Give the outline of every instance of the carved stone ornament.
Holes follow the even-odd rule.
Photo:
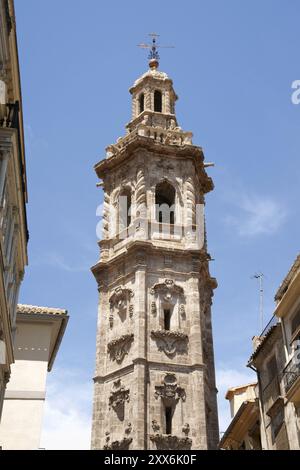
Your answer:
[[[109,299],[110,307],[109,322],[111,328],[113,325],[114,314],[115,310],[121,317],[127,316],[127,312],[131,318],[133,315],[133,311],[134,307],[131,303],[131,300],[134,295],[133,291],[130,289],[119,287],[114,290],[114,291]]]
[[[134,334],[132,333],[130,334],[126,334],[119,337],[109,342],[107,346],[107,349],[110,356],[111,360],[115,361],[119,363],[123,361],[124,357],[129,353],[129,351],[131,344],[134,339]]]
[[[129,389],[124,387],[122,384],[120,378],[113,383],[113,387],[110,394],[109,399],[109,408],[113,408],[117,412],[120,408],[124,408],[125,402],[129,402],[129,393],[130,395]]]
[[[190,427],[188,423],[187,423],[182,427],[182,431],[187,437],[190,431]]]
[[[152,428],[155,433],[158,433],[160,430],[160,426],[157,421],[158,420],[152,420]]]
[[[151,338],[155,340],[157,344],[159,351],[163,351],[166,354],[171,356],[175,354],[176,352],[181,353],[187,352],[188,335],[184,333],[179,331],[159,330],[151,330]]]
[[[128,450],[130,445],[132,441],[132,438],[126,437],[125,437],[121,440],[117,440],[110,443],[110,441],[106,442],[106,443],[103,448],[105,450]]]
[[[179,437],[175,435],[154,434],[156,435],[150,435],[150,440],[155,443],[158,450],[188,450],[190,449],[192,444],[192,440],[190,438],[186,437]]]
[[[185,390],[178,385],[176,375],[172,373],[169,373],[164,376],[163,385],[155,387],[155,397],[157,400],[160,396],[164,401],[167,406],[172,406],[176,405],[179,400],[186,401],[186,395]]]
[[[155,294],[156,293],[161,292],[166,295],[171,294],[171,295],[178,294],[183,294],[183,288],[175,284],[173,280],[169,279],[167,279],[162,283],[158,283],[153,286],[151,290],[151,294]]]

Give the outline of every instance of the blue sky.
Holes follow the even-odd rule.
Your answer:
[[[160,69],[171,75],[179,99],[176,112],[182,129],[194,131],[194,143],[203,147],[207,161],[216,163],[209,171],[215,182],[215,190],[208,195],[206,210],[209,252],[213,258],[210,271],[220,284],[215,293],[213,308],[214,339],[220,403],[220,430],[224,431],[229,418],[227,404],[223,399],[226,387],[254,379],[245,365],[251,353],[251,337],[259,332],[258,284],[250,277],[259,270],[265,274],[265,321],[272,315],[274,293],[299,251],[299,197],[300,107],[291,103],[291,83],[300,77],[298,48],[300,5],[296,0],[271,0],[242,2],[237,0],[203,0],[142,2],[138,0],[101,2],[96,0],[53,0],[49,2],[34,0],[15,0],[23,97],[29,198],[28,213],[30,235],[29,262],[19,301],[26,303],[68,308],[71,318],[54,369],[49,378],[42,446],[48,448],[88,448],[96,334],[97,286],[88,268],[99,258],[96,240],[96,208],[102,201],[102,190],[97,188],[93,165],[103,157],[105,147],[124,134],[124,126],[130,119],[130,97],[128,89],[136,78],[147,70],[147,56],[136,44],[147,41],[147,32],[157,31],[161,36],[161,43],[176,45],[175,49],[161,50]]]

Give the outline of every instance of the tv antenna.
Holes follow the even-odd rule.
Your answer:
[[[259,282],[259,290],[260,308],[260,315],[261,327],[261,331],[263,331],[264,327],[264,274],[260,272],[261,273],[257,273],[252,276],[252,279],[257,279]]]
[[[174,46],[164,46],[157,43],[157,39],[159,38],[159,35],[155,33],[149,33],[148,36],[149,36],[153,39],[152,40],[151,44],[146,43],[142,43],[138,44],[138,47],[145,49],[149,49],[149,56],[148,54],[149,64],[150,68],[157,68],[159,64],[159,61],[160,57],[157,49],[160,48],[174,48]]]

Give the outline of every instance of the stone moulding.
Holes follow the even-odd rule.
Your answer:
[[[134,334],[132,333],[130,334],[126,334],[119,337],[109,342],[107,346],[107,349],[110,356],[111,360],[115,361],[119,363],[123,361],[124,357],[129,353],[129,351],[131,344],[134,339]]]
[[[156,444],[158,450],[187,450],[191,449],[192,441],[190,438],[186,437],[181,437],[174,435],[157,434],[154,434],[150,435],[150,440]]]
[[[158,347],[159,351],[163,351],[168,355],[172,355],[178,352],[186,352],[188,339],[188,335],[180,331],[158,330],[151,330],[151,338],[156,340]]]

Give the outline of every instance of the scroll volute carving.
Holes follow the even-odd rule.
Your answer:
[[[127,288],[117,287],[114,291],[109,300],[110,306],[110,312],[109,319],[110,327],[113,327],[115,313],[118,313],[122,322],[128,317],[126,316],[132,317],[134,312],[134,307],[132,301],[134,295],[132,290]]]

